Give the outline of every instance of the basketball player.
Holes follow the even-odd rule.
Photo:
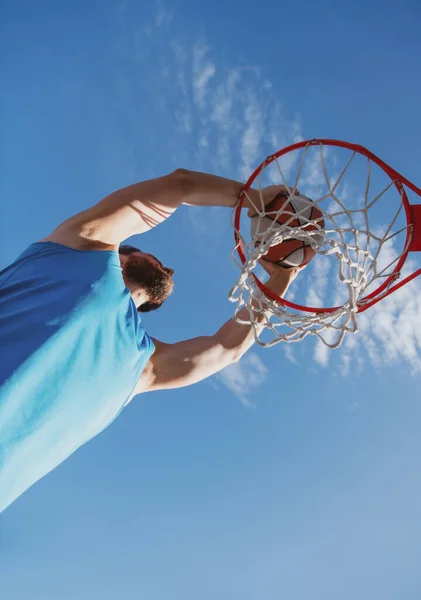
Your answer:
[[[252,327],[229,320],[214,334],[170,344],[153,339],[144,330],[140,314],[160,307],[173,290],[173,271],[147,252],[120,243],[131,236],[144,233],[165,220],[181,205],[234,207],[242,187],[241,183],[206,174],[177,170],[169,175],[135,184],[110,194],[96,205],[66,220],[45,238],[29,246],[15,262],[0,272],[0,494],[0,512],[32,485],[110,424],[136,394],[191,385],[208,377],[240,359],[254,342]],[[285,270],[270,263],[264,263],[270,276],[266,287],[283,297],[298,269]],[[284,188],[271,186],[267,201]],[[258,192],[252,189],[249,194],[252,202],[259,204]],[[254,211],[247,200],[246,207]]]

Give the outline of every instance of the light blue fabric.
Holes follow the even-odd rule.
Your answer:
[[[0,273],[0,512],[34,483],[63,461],[79,447],[104,429],[115,419],[130,397],[141,373],[154,350],[153,342],[145,332],[134,303],[122,277],[118,253],[111,251],[80,251],[50,242],[40,242],[31,245],[15,262]]]

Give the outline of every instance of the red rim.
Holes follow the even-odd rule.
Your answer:
[[[241,210],[244,203],[245,195],[263,169],[280,157],[290,152],[309,146],[320,145],[342,147],[358,153],[370,159],[385,172],[392,181],[402,198],[407,224],[411,224],[411,208],[405,189],[401,186],[404,184],[421,197],[421,190],[363,146],[339,140],[327,139],[314,139],[296,143],[282,149],[267,158],[256,168],[247,181],[235,212],[234,227],[234,234],[238,255],[243,265],[246,261],[241,240],[239,236]],[[405,283],[409,277],[392,288],[387,289],[396,278],[406,260],[409,251],[411,234],[408,227],[405,242],[405,249],[390,276],[375,290],[360,300],[358,312],[362,312],[377,302],[380,294],[386,290],[388,292],[380,297],[383,298]],[[281,298],[272,292],[259,280],[257,276],[253,273],[254,278],[259,288],[271,299],[292,309],[315,313],[327,313],[337,311],[341,306],[318,308],[299,305]]]

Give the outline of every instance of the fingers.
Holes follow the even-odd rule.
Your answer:
[[[298,189],[294,190],[293,186],[288,187],[284,185],[272,185],[265,187],[260,195],[261,202],[257,208],[253,206],[249,208],[248,213],[248,217],[251,218],[255,216],[269,204],[278,195],[282,193],[288,197],[293,194],[300,194]]]
[[[266,270],[266,271],[270,276],[276,272],[276,265],[273,263],[262,258],[257,262]]]
[[[281,273],[287,273],[289,277],[293,279],[304,269],[306,268],[307,264],[295,267],[283,267],[275,263],[266,260],[261,257],[258,262],[266,271],[270,276],[275,275]]]
[[[275,275],[282,272],[286,272],[289,274],[294,272],[300,270],[300,267],[284,267],[270,261],[266,260],[262,258],[258,261],[262,267],[267,271],[269,275]]]

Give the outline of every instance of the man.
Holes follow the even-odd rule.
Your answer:
[[[240,359],[254,342],[253,328],[230,319],[215,334],[169,344],[150,338],[143,328],[139,313],[157,309],[173,290],[172,270],[162,265],[157,258],[130,246],[120,246],[122,241],[134,235],[141,234],[165,220],[182,204],[193,206],[235,206],[242,187],[241,183],[209,175],[180,169],[166,176],[132,185],[111,194],[94,206],[68,219],[44,239],[32,245],[12,264],[0,273],[0,500],[0,512],[33,484],[59,464],[78,448],[109,425],[136,394],[191,385],[208,377]],[[270,275],[267,287],[282,297],[297,272],[264,263]],[[250,190],[245,206],[252,211],[252,204],[259,204],[258,191]],[[264,196],[268,203],[284,187],[270,187]]]

